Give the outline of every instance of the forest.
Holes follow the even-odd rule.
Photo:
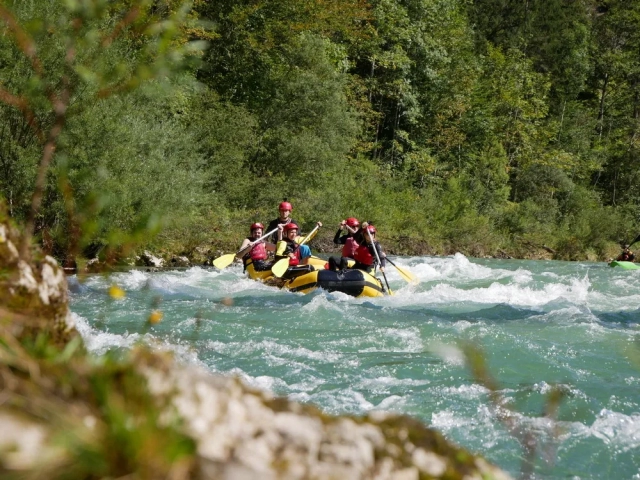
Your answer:
[[[533,256],[543,248],[559,260],[606,260],[640,232],[640,2],[636,0],[195,0],[3,0],[0,5],[0,198],[11,217],[48,252],[64,262],[77,257],[123,258],[141,247],[188,255],[202,245],[234,251],[254,221],[268,222],[277,215],[277,204],[285,198],[294,205],[293,217],[306,229],[321,219],[329,239],[342,218],[353,216],[376,223],[382,243],[398,253]]]

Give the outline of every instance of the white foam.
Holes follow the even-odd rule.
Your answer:
[[[85,318],[73,313],[72,314],[75,322],[76,328],[80,334],[88,351],[97,355],[102,355],[115,348],[131,348],[143,338],[139,333],[127,334],[114,334],[100,331],[91,327]]]
[[[640,414],[627,415],[606,409],[602,409],[598,414],[595,421],[589,429],[589,433],[595,437],[601,440],[606,444],[612,444],[620,452],[624,452],[635,449],[640,447]]]
[[[360,415],[372,410],[376,407],[364,397],[363,394],[350,388],[336,390],[325,390],[310,394],[305,392],[289,394],[289,398],[295,401],[307,403],[308,402],[323,406],[323,410],[331,414],[353,414]]]
[[[532,286],[524,286],[518,283],[505,284],[497,282],[490,283],[489,287],[464,289],[448,283],[439,283],[429,290],[404,297],[391,297],[390,301],[395,307],[415,305],[432,305],[466,303],[521,306],[532,307],[541,307],[553,301],[562,300],[577,304],[586,304],[590,287],[590,280],[586,276],[582,279],[572,278],[569,284],[556,283],[543,285],[537,288]]]
[[[425,346],[418,329],[414,327],[405,329],[399,328],[378,328],[375,336],[369,339],[375,344],[370,347],[359,350],[364,353],[377,352],[403,352],[410,353],[421,352],[425,350]]]
[[[335,312],[341,312],[345,308],[341,305],[338,305],[331,301],[327,295],[319,294],[321,295],[315,295],[310,302],[303,306],[300,310],[308,314],[313,314],[320,310],[329,310]],[[349,297],[345,294],[340,294],[345,297]],[[344,297],[343,300],[347,300]]]
[[[519,268],[515,271],[501,268],[492,268],[475,263],[471,261],[461,253],[457,253],[451,257],[435,257],[430,259],[426,259],[429,263],[429,267],[435,271],[438,275],[431,275],[431,280],[436,279],[452,279],[457,282],[462,281],[492,279],[500,279],[511,278],[518,283],[526,283],[532,281],[532,276],[531,272],[523,268]],[[424,268],[416,265],[415,269]],[[419,277],[423,280],[427,280],[427,278]]]
[[[338,353],[325,351],[314,351],[307,348],[282,344],[271,340],[266,339],[259,341],[248,341],[224,343],[219,341],[207,341],[207,347],[211,350],[234,357],[241,356],[249,356],[258,352],[265,355],[271,355],[275,358],[286,358],[288,362],[292,358],[305,359],[323,362],[335,363],[341,360],[343,355]]]
[[[401,412],[405,403],[405,398],[397,395],[392,395],[382,400],[379,404],[375,406],[372,410],[391,411]]]
[[[387,376],[381,376],[374,378],[365,378],[359,381],[359,385],[367,389],[374,391],[384,391],[391,387],[411,387],[428,385],[432,381],[425,379],[419,379],[399,378]]]

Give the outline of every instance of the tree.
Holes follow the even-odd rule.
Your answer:
[[[10,138],[9,147],[1,151],[3,168],[15,177],[17,172],[35,172],[33,183],[23,182],[21,193],[33,188],[27,211],[13,210],[17,215],[24,214],[25,227],[20,249],[23,257],[27,254],[35,228],[42,229],[41,207],[44,196],[50,194],[47,180],[52,173],[51,166],[61,155],[61,137],[70,120],[83,112],[90,103],[134,90],[147,80],[164,77],[176,70],[186,57],[199,46],[185,42],[181,27],[187,20],[188,7],[178,0],[161,4],[146,0],[109,2],[101,0],[82,0],[64,5],[54,2],[11,2],[11,8],[0,6],[0,17],[9,34],[0,38],[0,56],[5,62],[1,63],[0,101],[4,103],[3,111],[11,110],[8,121],[3,123],[3,135]],[[74,220],[75,212],[73,185],[65,178],[60,192],[69,216],[70,233],[74,238],[79,236],[80,225]],[[40,158],[34,166],[32,154],[39,150]],[[13,191],[3,190],[9,198],[13,198]],[[77,249],[77,240],[70,249]]]

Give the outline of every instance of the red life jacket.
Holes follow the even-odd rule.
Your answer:
[[[293,241],[288,240],[284,240],[287,245],[285,249],[284,254],[286,256],[293,252],[295,257],[289,259],[289,266],[297,266],[301,260],[300,255],[300,250],[297,243]]]
[[[250,251],[243,256],[243,259],[246,263],[249,259],[254,260],[266,260],[268,257],[268,253],[266,249],[266,245],[264,242],[260,242],[252,247]],[[256,239],[251,237],[246,238],[252,242]]]
[[[359,245],[355,240],[353,237],[348,237],[350,238],[347,238],[344,245],[342,249],[342,256],[345,257],[350,258],[354,258],[356,252],[359,246]]]
[[[268,258],[268,254],[266,248],[266,246],[264,242],[260,242],[253,247],[250,252],[250,256],[252,260],[265,260]]]
[[[357,262],[368,266],[373,265],[375,259],[366,244],[364,245],[359,245],[355,253],[354,258]],[[375,246],[372,247],[375,248]]]

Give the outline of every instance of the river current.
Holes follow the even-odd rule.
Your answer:
[[[459,345],[468,341],[481,348],[507,408],[512,409],[519,429],[533,433],[538,440],[534,476],[538,479],[640,479],[640,270],[625,271],[599,263],[471,259],[459,254],[448,257],[391,257],[397,265],[410,270],[420,281],[410,286],[390,264],[386,273],[394,295],[380,298],[357,298],[318,290],[307,295],[283,291],[246,279],[239,265],[220,270],[196,267],[173,271],[151,272],[136,270],[103,276],[70,277],[71,307],[78,327],[89,349],[98,356],[111,349],[125,349],[143,341],[154,348],[172,350],[179,359],[214,372],[238,376],[251,386],[268,390],[299,402],[314,404],[329,414],[365,414],[373,409],[411,415],[443,433],[449,440],[483,456],[518,478],[524,449],[496,417],[485,389],[465,364]],[[556,386],[563,394],[556,422],[543,417],[548,394]],[[163,321],[149,328],[145,322],[153,308],[163,312]],[[126,290],[126,298],[114,301],[106,291],[114,284]]]

